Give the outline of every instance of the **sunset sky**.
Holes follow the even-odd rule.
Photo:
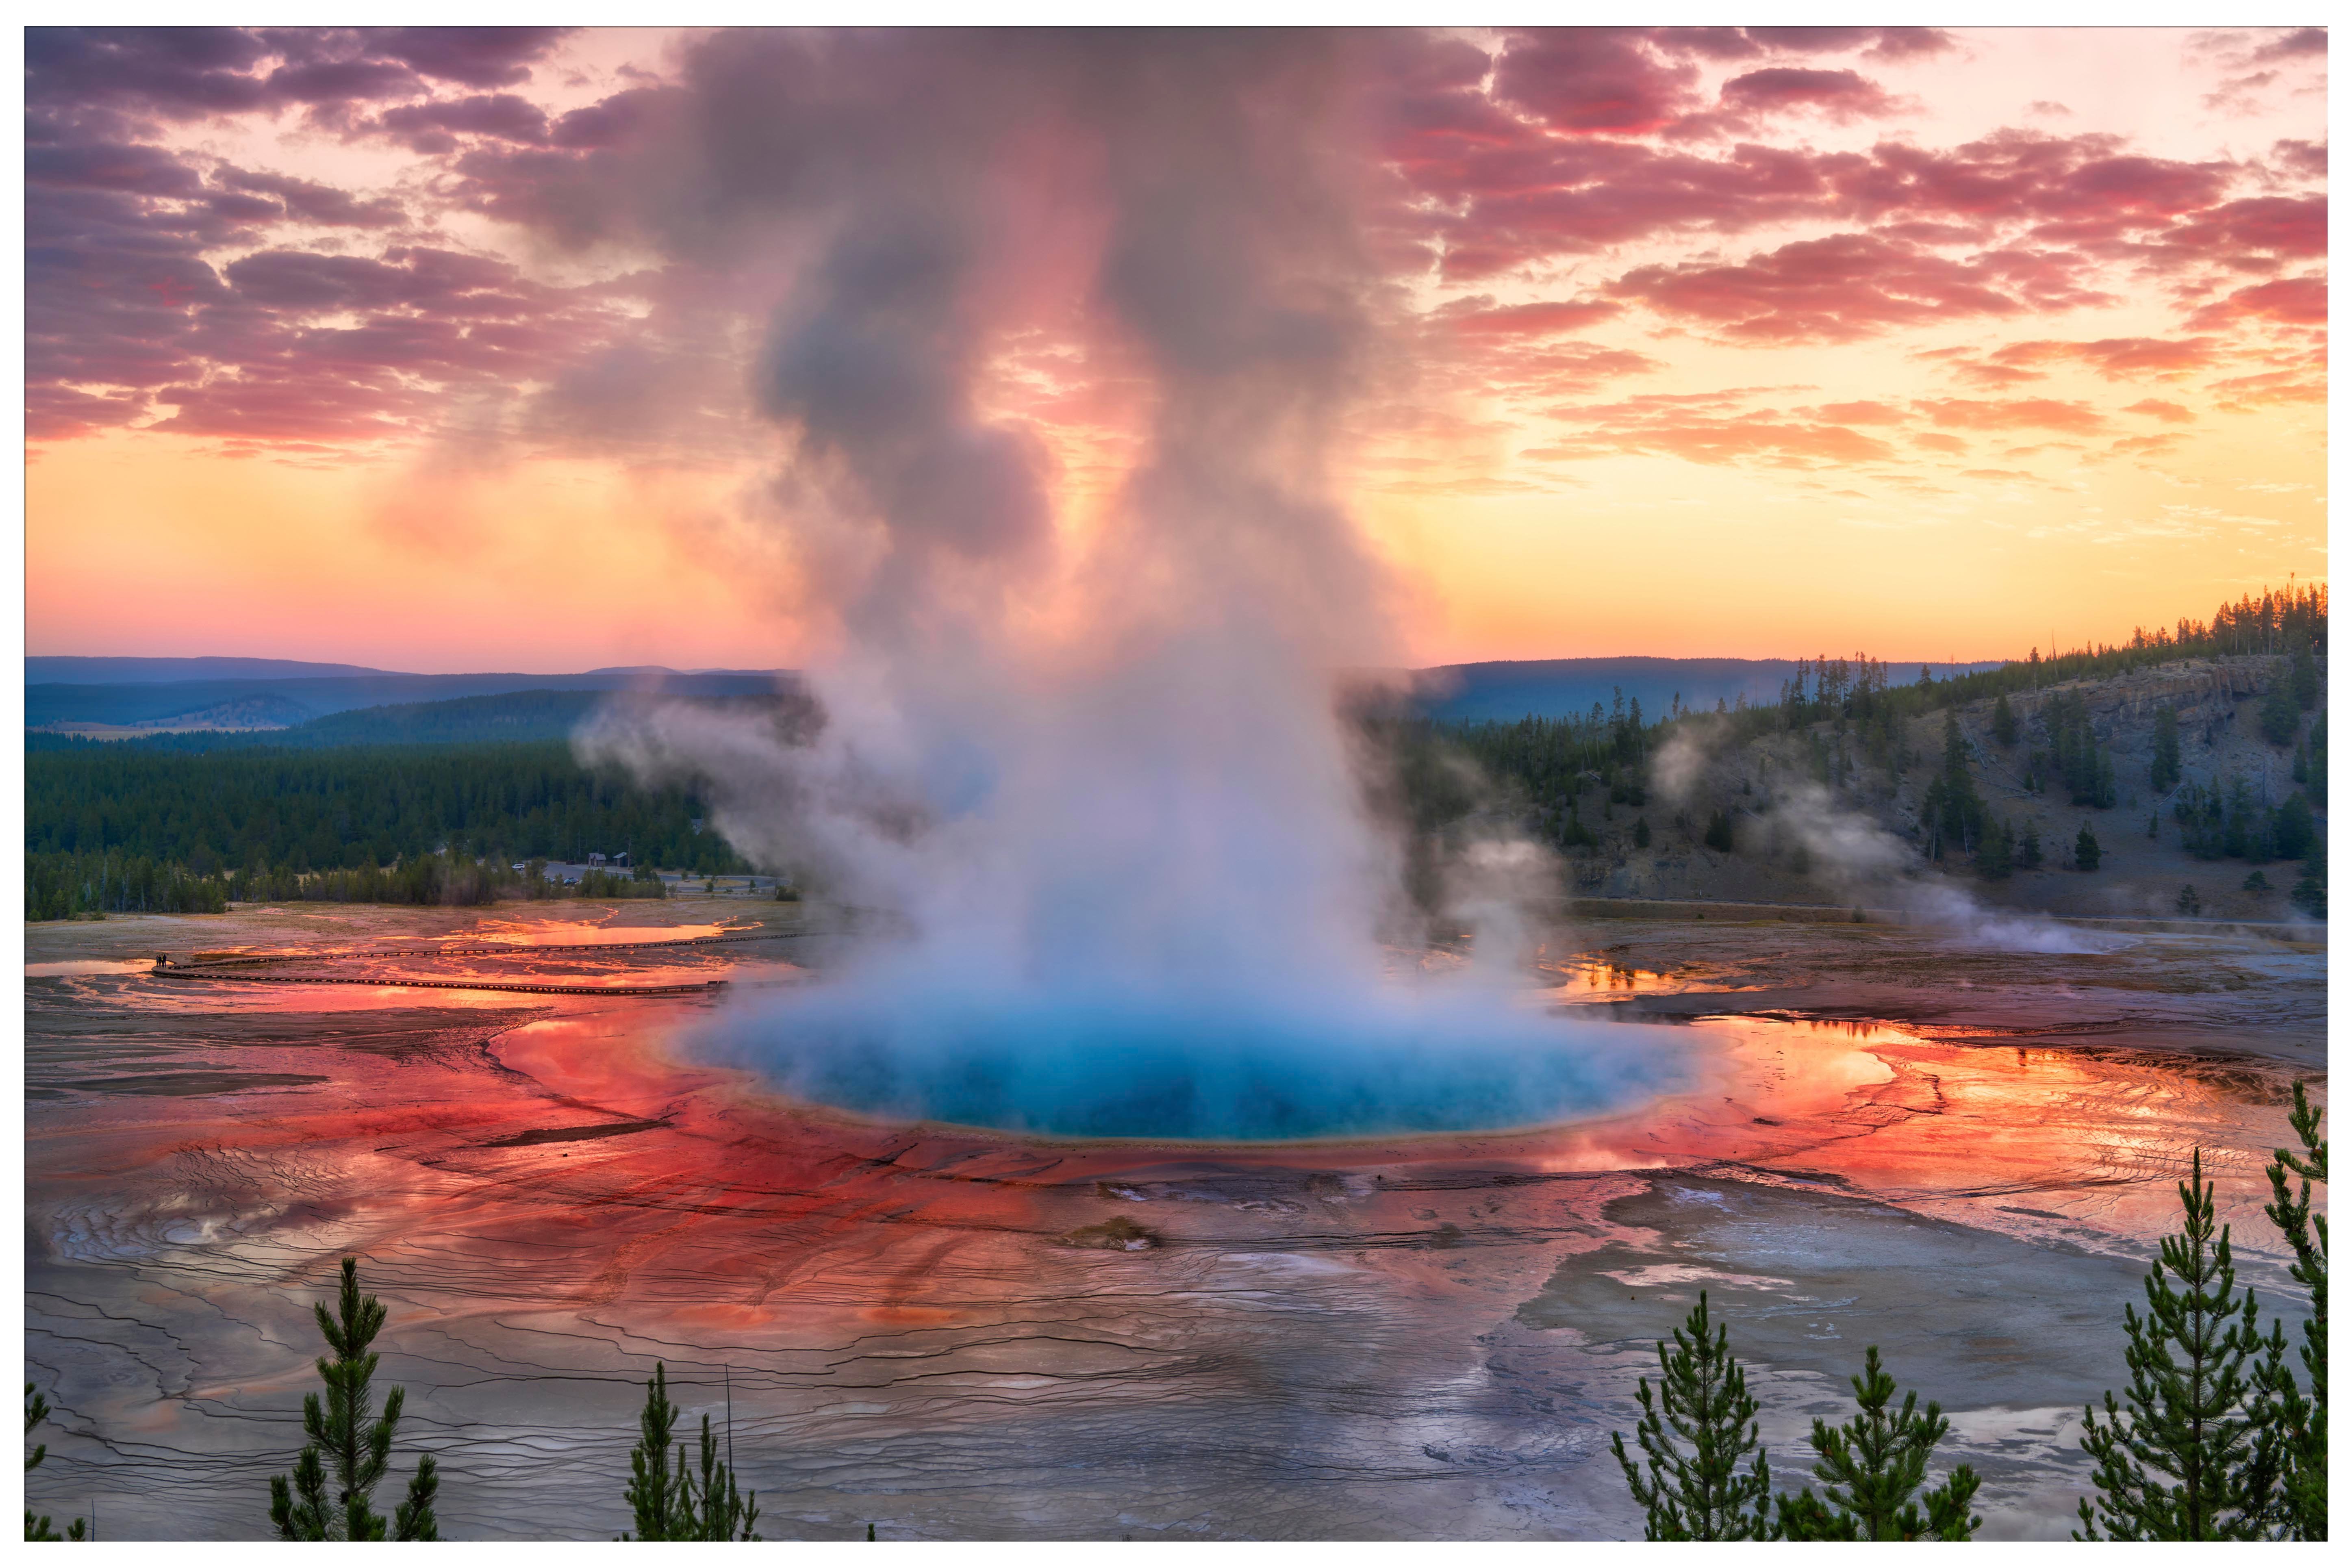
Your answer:
[[[1839,29],[1368,34],[1339,52],[1331,127],[1370,332],[1345,391],[1333,486],[1402,584],[1399,657],[1415,663],[1594,655],[2007,657],[2168,623],[2264,584],[2325,577],[2326,52],[2318,31]],[[756,49],[708,33],[395,30],[29,33],[26,44],[27,640],[32,654],[251,655],[436,670],[800,665],[839,634],[811,585],[817,501],[756,381],[771,320],[818,254],[824,196],[791,186],[805,149],[713,132]],[[992,148],[982,184],[953,190],[1015,237],[961,305],[999,323],[973,375],[982,416],[1046,466],[1058,528],[1073,538],[1109,525],[1153,390],[1090,301],[1101,224],[1083,194],[1109,153],[1048,110],[975,128]],[[764,218],[719,222],[709,192],[766,182]],[[803,117],[793,134],[888,137],[887,116]],[[855,99],[857,51],[802,47],[844,102]]]

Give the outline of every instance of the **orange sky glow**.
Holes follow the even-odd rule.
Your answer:
[[[1858,29],[1383,34],[1353,54],[1343,113],[1372,333],[1342,411],[1335,488],[1399,583],[1397,658],[1413,664],[1627,654],[1783,657],[1864,650],[1895,661],[2011,657],[2200,616],[2248,589],[2326,578],[2326,48],[2316,31]],[[211,32],[151,59],[121,37],[37,34],[27,50],[27,646],[32,654],[277,656],[425,671],[797,666],[840,636],[811,583],[812,497],[755,385],[765,325],[813,251],[793,226],[705,243],[677,212],[616,214],[604,192],[682,186],[648,172],[676,132],[705,35],[515,30],[475,39]],[[1000,185],[977,194],[1023,235],[1022,263],[982,283],[994,332],[978,413],[1039,453],[1065,537],[1114,527],[1154,392],[1087,302],[1099,226],[1074,189],[1101,154],[1046,121],[1009,140]]]

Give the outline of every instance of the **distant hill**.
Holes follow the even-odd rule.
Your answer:
[[[436,702],[390,705],[347,710],[327,716],[268,738],[272,743],[313,746],[475,742],[564,739],[610,694],[604,691],[539,689],[454,699]]]
[[[334,663],[212,656],[185,658],[28,656],[26,660],[26,684],[117,685],[230,679],[283,680],[350,677],[412,676],[416,673]],[[582,673],[590,678],[655,676],[753,676],[777,672],[716,668],[684,671],[663,666],[599,667]],[[500,675],[492,679],[524,680],[541,686],[580,678],[578,675]]]
[[[26,687],[26,723],[29,729],[102,726],[139,730],[231,729],[298,725],[348,710],[523,691],[607,692],[627,690],[694,697],[751,696],[773,692],[794,679],[790,672],[736,671],[650,672],[612,670],[554,676],[509,673],[423,675],[385,672],[324,678],[234,678],[90,683],[48,681]]]
[[[34,730],[94,729],[109,740],[168,731],[287,731],[342,713],[428,707],[508,694],[530,694],[536,702],[510,710],[474,709],[365,721],[362,728],[459,726],[469,735],[485,725],[520,739],[519,724],[543,737],[564,733],[591,705],[590,694],[630,690],[702,698],[763,695],[795,682],[790,671],[711,670],[682,672],[660,667],[609,668],[566,675],[501,673],[431,675],[265,659],[68,658],[27,658],[26,726]],[[1677,695],[1686,709],[1772,702],[1798,666],[1790,659],[1624,658],[1468,663],[1412,672],[1423,710],[1443,721],[1515,721],[1531,714],[1553,719],[1612,707],[1618,690],[1653,717],[1664,713]],[[1939,680],[1995,664],[1928,665]],[[1900,680],[1916,679],[1917,666],[1903,665],[1894,672]],[[556,692],[583,698],[570,706],[548,704]]]
[[[1448,721],[1515,721],[1532,715],[1551,719],[1587,714],[1595,703],[1610,710],[1621,690],[1626,701],[1639,700],[1646,717],[1663,717],[1678,695],[1683,707],[1712,710],[1718,701],[1735,708],[1743,696],[1750,706],[1777,700],[1782,685],[1797,672],[1794,659],[1620,658],[1490,662],[1433,668],[1413,673],[1423,712]],[[1927,664],[1937,679],[1998,668],[1999,661]],[[1918,665],[1892,666],[1890,676],[1906,683],[1917,679]]]
[[[280,728],[230,727],[131,732],[109,731],[93,737],[38,730],[26,732],[28,752],[72,751],[104,746],[130,747],[142,752],[215,752],[264,748],[291,750],[394,745],[463,745],[566,740],[598,706],[645,700],[633,691],[541,689],[350,710]],[[690,695],[699,704],[777,710],[805,700],[793,693],[777,693],[772,685],[761,692],[706,695],[663,692],[664,696]]]
[[[314,679],[394,675],[404,673],[355,666],[278,659],[224,657],[167,658],[29,656],[25,659],[26,685],[57,683],[84,685],[132,684],[196,680]]]

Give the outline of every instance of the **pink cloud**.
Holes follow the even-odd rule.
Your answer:
[[[2050,399],[2028,399],[2000,401],[1957,399],[1921,400],[1916,405],[1938,426],[1981,430],[2039,428],[2074,434],[2093,433],[2105,428],[2105,418],[2086,405]]]
[[[1901,328],[1975,316],[2010,316],[2032,310],[2102,301],[2105,297],[2080,283],[2081,259],[2061,254],[1994,251],[1963,263],[1871,235],[1851,234],[1796,242],[1736,265],[1661,264],[1634,268],[1608,287],[1611,296],[1642,302],[1663,314],[1689,317],[1717,326],[1733,338],[1769,342],[1847,342]]]
[[[2225,408],[2242,410],[2274,405],[2326,403],[2328,390],[2325,376],[2308,372],[2276,371],[2230,378],[2210,384],[2209,389]]]
[[[517,143],[536,143],[547,141],[549,126],[545,112],[527,100],[509,92],[400,106],[386,110],[377,121],[383,130],[419,152],[439,153],[456,150],[458,136],[479,136]]]
[[[2217,359],[2215,340],[2202,337],[2176,340],[2134,337],[2080,342],[2041,340],[2008,344],[1990,356],[1997,367],[2026,367],[2064,363],[2084,365],[2109,380],[2172,378],[2210,366]]]
[[[1495,93],[1499,100],[1531,115],[1549,129],[1576,133],[1635,134],[1661,130],[1694,105],[1699,72],[1693,66],[1659,58],[1638,34],[1601,28],[1572,28],[1512,36],[1495,71]]]
[[[1480,296],[1450,303],[1435,313],[1435,320],[1458,335],[1505,338],[1547,337],[1578,331],[1622,313],[1622,307],[1609,300],[1573,300],[1542,301],[1512,306],[1495,306],[1490,297]]]
[[[1813,411],[1824,419],[1848,425],[1889,425],[1904,423],[1911,417],[1907,412],[1891,404],[1865,400],[1822,405]]]
[[[1840,121],[1888,114],[1896,102],[1877,85],[1852,69],[1831,70],[1776,66],[1747,73],[1724,82],[1720,94],[1725,108],[1747,113],[1771,113],[1801,109],[1815,110]]]
[[[2238,289],[2223,300],[2198,310],[2190,318],[2191,324],[2200,327],[2218,327],[2254,319],[2294,325],[2325,325],[2327,318],[2326,281],[2322,279],[2306,277],[2279,279]]]
[[[1887,462],[1897,458],[1894,447],[1832,418],[1827,408],[1780,414],[1741,406],[1765,389],[1736,388],[1711,393],[1643,395],[1603,405],[1572,405],[1552,410],[1554,417],[1582,428],[1534,456],[1577,459],[1616,455],[1664,455],[1709,465],[1753,462],[1770,467],[1802,468]],[[1863,407],[1873,422],[1879,422],[1879,405]]]

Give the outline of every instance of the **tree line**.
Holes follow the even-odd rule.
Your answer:
[[[682,786],[645,789],[613,773],[583,767],[562,742],[450,747],[365,747],[311,752],[246,751],[202,754],[142,752],[106,748],[26,756],[26,850],[34,852],[123,851],[184,866],[200,877],[224,868],[264,865],[304,871],[377,866],[445,850],[481,858],[584,860],[591,852],[617,853],[702,874],[740,874],[744,865],[717,836],[700,831],[708,812],[697,792]]]
[[[146,856],[28,854],[26,865],[26,920],[38,921],[73,919],[94,913],[218,913],[226,911],[229,896],[226,881],[219,877],[195,877],[182,868]]]
[[[1898,670],[1865,653],[1800,660],[1772,703],[1717,702],[1716,711],[1733,722],[1734,739],[1743,742],[1766,733],[1799,731],[1823,721],[1843,721],[1865,735],[1873,749],[1892,749],[1898,722],[1940,710],[2187,658],[2242,655],[2286,655],[2294,663],[2294,699],[2316,688],[2313,656],[2327,651],[2327,590],[2324,585],[2291,586],[2221,604],[2210,623],[2182,617],[2173,628],[2136,628],[2130,641],[2120,645],[2091,644],[2071,651],[2032,649],[2025,659],[2011,659],[1992,668],[1938,679],[1923,665],[1915,681],[1901,680]],[[1653,740],[1668,725],[1699,710],[1683,707],[1677,699],[1669,712],[1654,715],[1645,731]],[[1503,721],[1465,721],[1446,727],[1454,733],[1512,726]],[[1601,716],[1568,719],[1592,740]],[[1642,726],[1637,702],[1628,715],[1622,705],[1614,719]],[[1530,719],[1523,723],[1563,722]]]
[[[1463,782],[1434,759],[1451,752],[1467,756],[1490,778],[1510,781],[1532,805],[1538,834],[1563,849],[1599,845],[1599,834],[1580,816],[1580,794],[1597,785],[1602,821],[1612,820],[1617,805],[1643,806],[1650,760],[1679,715],[1679,704],[1656,721],[1645,721],[1639,698],[1628,700],[1619,689],[1609,710],[1596,701],[1588,713],[1555,720],[1532,716],[1514,721],[1407,722],[1412,743],[1428,755],[1411,782],[1420,786],[1424,816],[1454,816],[1469,804]]]
[[[2077,1541],[2326,1540],[2326,1222],[2312,1206],[2311,1183],[2326,1183],[2326,1144],[2303,1084],[2296,1084],[2291,1122],[2301,1148],[2277,1150],[2266,1171],[2273,1198],[2263,1209],[2296,1258],[2289,1275],[2306,1293],[2309,1311],[2293,1352],[2282,1322],[2261,1334],[2254,1292],[2237,1289],[2228,1226],[2216,1227],[2212,1184],[2203,1180],[2200,1150],[2179,1191],[2184,1212],[2180,1231],[2162,1239],[2144,1285],[2147,1313],[2125,1307],[2126,1395],[2085,1409],[2082,1447],[2093,1463],[2093,1497],[2079,1500]],[[1858,1413],[1839,1427],[1815,1418],[1810,1440],[1822,1492],[1774,1493],[1755,1397],[1704,1292],[1684,1325],[1658,1345],[1660,1382],[1639,1382],[1638,1463],[1615,1432],[1612,1445],[1652,1541],[1970,1540],[1982,1520],[1970,1510],[1981,1480],[1965,1463],[1928,1488],[1927,1463],[1951,1425],[1933,1400],[1921,1410],[1913,1393],[1890,1411],[1896,1383],[1870,1345],[1862,1373],[1851,1379]]]
[[[1621,805],[1643,806],[1649,763],[1680,728],[1694,728],[1709,752],[1737,747],[1775,733],[1803,733],[1813,777],[1827,786],[1857,781],[1865,763],[1898,775],[1919,760],[1906,741],[1905,721],[1944,711],[1944,757],[1921,802],[1921,852],[1945,863],[1956,851],[1988,880],[2056,861],[2095,872],[2106,854],[2086,824],[2070,845],[2043,846],[2038,828],[1997,817],[1976,788],[1956,718],[1959,706],[1990,697],[1991,738],[2006,751],[2024,745],[2021,773],[2026,789],[2099,811],[2119,801],[2114,755],[2098,740],[2082,691],[2059,691],[2040,705],[2031,734],[2010,703],[2011,694],[2185,658],[2230,654],[2284,655],[2287,663],[2267,685],[2256,716],[2265,740],[2294,750],[2294,798],[2257,807],[2239,781],[2183,786],[2177,712],[2158,711],[2149,783],[2159,795],[2173,792],[2185,847],[2195,856],[2311,860],[2295,900],[2316,914],[2324,910],[2324,847],[2311,812],[2325,804],[2326,716],[2301,722],[2319,699],[2316,655],[2326,647],[2326,588],[2312,585],[2222,603],[2210,623],[2183,619],[2172,630],[2136,631],[2132,643],[2043,658],[2039,648],[1996,669],[1937,681],[1924,666],[1916,683],[1899,683],[1886,663],[1865,655],[1801,660],[1774,703],[1719,702],[1713,713],[1683,708],[1677,696],[1666,713],[1644,718],[1638,700],[1562,718],[1449,722],[1390,715],[1369,721],[1402,764],[1398,771],[1412,826],[1423,834],[1486,807],[1461,770],[1444,765],[1448,755],[1467,759],[1512,795],[1526,831],[1564,851],[1599,847],[1601,837],[1580,797],[1598,788],[1602,823]],[[1736,847],[1736,801],[1679,824],[1706,847],[1728,853]],[[1638,847],[1650,840],[1648,818],[1636,817],[1631,837]]]
[[[269,868],[233,868],[203,878],[147,858],[51,853],[26,857],[26,920],[71,920],[129,913],[222,913],[231,902],[321,902],[459,906],[484,905],[507,896],[530,900],[571,897],[601,900],[659,899],[668,897],[667,887],[653,866],[610,872],[589,868],[570,886],[549,879],[544,860],[532,860],[518,871],[510,862],[443,854],[410,858],[384,867],[369,866],[302,872]]]

